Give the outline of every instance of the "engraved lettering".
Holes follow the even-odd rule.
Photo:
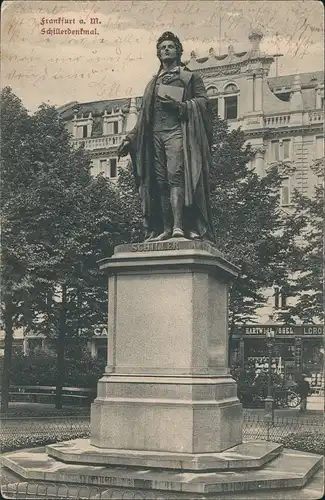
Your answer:
[[[137,243],[133,243],[131,247],[132,252],[138,252],[136,251],[145,252],[151,251],[172,250],[178,250],[179,248],[179,243],[174,241],[170,241],[168,242],[159,242]]]

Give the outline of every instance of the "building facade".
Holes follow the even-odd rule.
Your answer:
[[[268,323],[269,324],[247,324],[238,328],[232,339],[232,346],[233,362],[238,363],[243,371],[249,366],[254,366],[256,373],[268,370],[269,353],[266,341],[267,336],[271,335],[273,339],[272,352],[272,369],[286,380],[295,380],[298,374],[304,373],[309,381],[313,393],[324,395],[324,325],[284,325]]]

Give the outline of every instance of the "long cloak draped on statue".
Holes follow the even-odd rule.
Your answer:
[[[183,137],[184,163],[185,197],[184,219],[185,229],[197,231],[200,237],[211,241],[215,240],[209,205],[209,171],[211,163],[212,123],[211,108],[202,79],[198,74],[190,72],[188,69],[180,68],[180,78],[184,85],[184,96],[182,101],[186,103],[187,119],[181,122]],[[131,157],[134,174],[142,202],[142,208],[146,232],[154,231],[159,232],[162,225],[160,210],[160,200],[154,172],[154,150],[152,134],[153,130],[153,108],[157,75],[148,84],[143,95],[142,104],[136,125],[132,131],[127,134],[127,138],[131,141]]]

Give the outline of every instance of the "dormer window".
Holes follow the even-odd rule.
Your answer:
[[[117,120],[113,120],[111,121],[106,121],[104,125],[104,135],[108,135],[117,134],[119,133],[119,121]]]
[[[291,101],[290,100],[291,92],[277,92],[276,91],[275,96],[282,101],[287,102]]]

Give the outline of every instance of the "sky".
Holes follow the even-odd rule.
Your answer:
[[[183,60],[187,59],[193,49],[199,57],[204,57],[212,46],[217,53],[226,53],[229,45],[233,45],[235,52],[249,50],[248,33],[253,28],[259,28],[264,34],[260,49],[269,54],[281,53],[279,60],[279,75],[318,71],[324,69],[324,10],[321,2],[316,0],[284,0],[196,1],[160,0],[156,1],[120,0],[83,1],[79,0],[51,1],[12,0],[3,2],[1,25],[1,87],[9,86],[29,110],[34,112],[42,102],[58,106],[74,101],[85,102],[142,95],[145,85],[158,68],[155,45],[158,37],[166,30],[176,33],[182,41],[184,49]],[[82,29],[87,30],[97,29],[96,34],[77,35],[70,32]],[[48,33],[49,29],[71,30],[67,34],[55,35]],[[276,76],[274,63],[269,76]],[[53,22],[60,19],[60,24]]]

